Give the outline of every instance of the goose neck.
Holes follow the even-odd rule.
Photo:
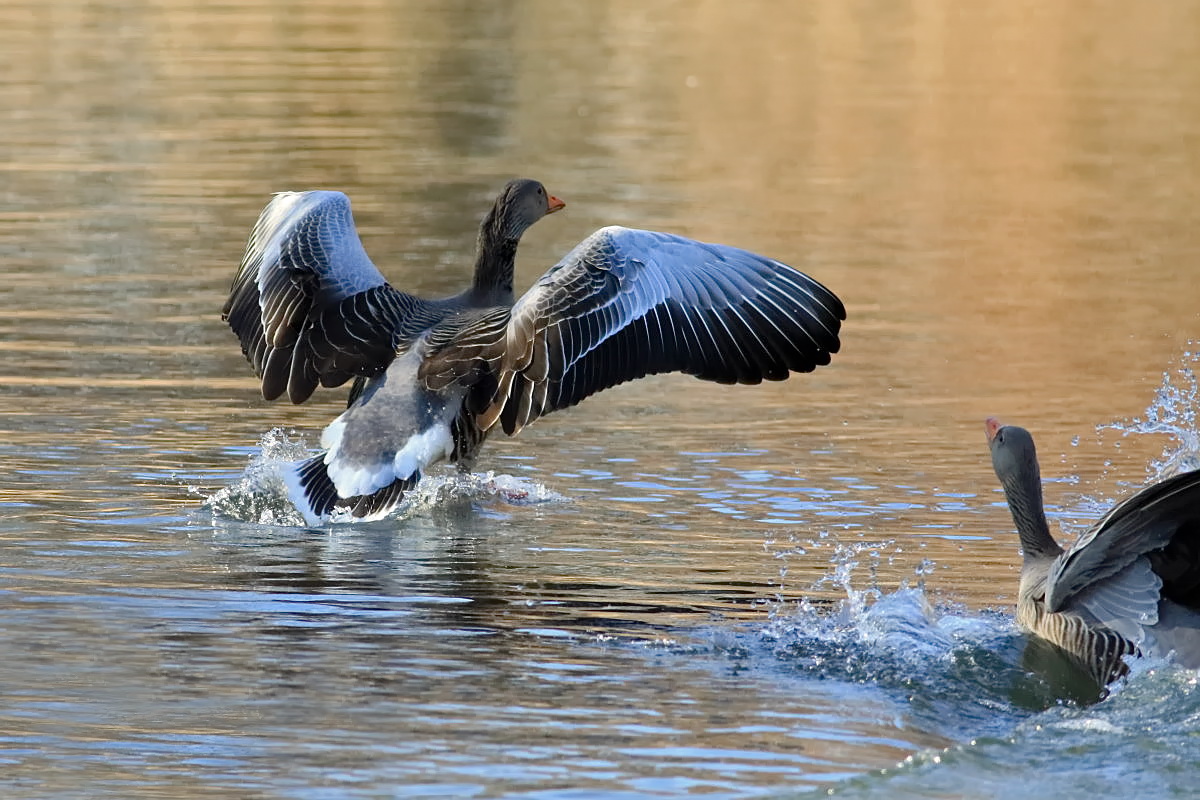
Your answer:
[[[1040,476],[1036,471],[1004,482],[1004,488],[1007,500],[1026,558],[1042,556],[1056,556],[1062,553],[1063,549],[1052,537],[1045,514]]]

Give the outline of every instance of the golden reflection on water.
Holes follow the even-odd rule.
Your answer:
[[[771,449],[785,437],[825,433],[850,459],[849,474],[880,466],[988,492],[990,480],[977,428],[986,414],[1004,414],[1050,437],[1051,450],[1097,423],[1138,413],[1197,325],[1192,275],[1200,237],[1191,219],[1200,113],[1194,52],[1176,35],[1196,22],[1197,6],[1186,2],[1135,14],[1117,6],[1013,4],[974,10],[936,1],[855,8],[844,4],[604,3],[252,3],[233,8],[167,2],[111,7],[61,2],[0,10],[12,62],[0,98],[10,110],[3,246],[17,269],[4,349],[16,355],[10,384],[124,386],[128,382],[253,386],[214,314],[250,222],[271,190],[333,185],[351,191],[368,249],[397,284],[427,293],[450,291],[462,282],[475,221],[498,182],[512,173],[535,173],[570,201],[570,213],[540,226],[528,237],[521,271],[527,280],[593,227],[611,222],[666,228],[762,250],[810,271],[843,295],[851,314],[835,366],[782,385],[734,392],[696,391],[685,378],[635,384],[569,413],[613,424],[612,404],[651,404],[667,393],[684,426],[740,418],[730,445]],[[89,338],[67,365],[43,358],[63,337],[33,320],[65,314],[76,323],[150,312],[156,331]],[[183,321],[200,327],[165,376],[88,378],[87,363],[140,352],[165,358],[171,327]],[[209,346],[220,368],[196,364]],[[279,417],[264,407],[253,426]]]
[[[783,384],[729,390],[671,376],[624,386],[531,428],[517,441],[493,441],[485,468],[536,467],[538,479],[575,499],[575,508],[516,509],[487,548],[510,627],[560,625],[568,607],[572,625],[644,614],[656,624],[687,625],[708,611],[757,620],[766,612],[744,600],[798,595],[829,570],[829,549],[790,558],[784,589],[776,552],[820,532],[887,543],[877,577],[892,588],[932,558],[931,589],[976,607],[1008,603],[1018,558],[983,445],[982,418],[994,413],[1035,430],[1048,476],[1079,475],[1081,484],[1048,486],[1052,503],[1138,481],[1162,442],[1130,438],[1120,452],[1087,436],[1096,424],[1141,413],[1200,325],[1196,280],[1200,146],[1199,4],[871,2],[448,2],[91,3],[57,0],[0,6],[1,103],[0,284],[0,428],[27,471],[0,499],[27,498],[47,445],[75,453],[97,471],[90,482],[45,490],[29,524],[87,539],[89,513],[148,506],[150,515],[195,507],[197,498],[162,476],[177,468],[226,481],[264,431],[282,423],[315,434],[337,409],[334,394],[307,408],[265,404],[218,311],[251,224],[272,191],[332,186],[350,193],[367,250],[396,285],[423,294],[451,293],[466,279],[476,223],[499,184],[516,173],[540,177],[569,207],[531,231],[523,245],[519,279],[529,282],[573,243],[604,223],[661,228],[762,251],[810,272],[844,297],[850,314],[834,365]],[[613,458],[636,458],[629,475],[706,474],[711,452],[713,483],[755,468],[823,489],[854,481],[872,514],[771,527],[677,492],[658,505],[574,477]],[[144,585],[201,584],[224,575],[205,540],[191,541],[190,571],[137,574]],[[837,768],[837,742],[808,743],[825,749]],[[571,551],[607,540],[612,552]],[[513,596],[550,600],[523,610]]]

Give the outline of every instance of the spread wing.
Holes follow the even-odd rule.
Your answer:
[[[1146,488],[1117,505],[1051,565],[1047,583],[1046,604],[1051,613],[1060,611],[1077,602],[1100,609],[1123,609],[1136,617],[1144,617],[1157,606],[1164,577],[1172,588],[1196,582],[1200,574],[1196,542],[1173,541],[1182,533],[1194,536],[1200,529],[1200,470],[1175,476]]]
[[[1155,573],[1148,557],[1137,557],[1119,571],[1083,588],[1066,602],[1067,609],[1085,612],[1093,623],[1111,629],[1138,646],[1145,640],[1145,627],[1158,623],[1158,607],[1162,582]]]
[[[498,382],[491,404],[480,414],[479,425],[486,430],[498,420],[511,435],[543,414],[571,406],[599,390],[646,375],[677,371],[720,383],[756,383],[787,378],[791,372],[806,372],[827,363],[840,346],[838,335],[845,311],[841,301],[820,283],[780,262],[729,246],[708,244],[669,234],[608,226],[593,233],[544,275],[511,309],[484,314],[440,343],[434,334],[435,351],[427,358],[420,373],[432,389],[440,388],[484,367]]]
[[[244,352],[262,382],[262,396],[271,401],[286,391],[292,402],[301,404],[318,386],[339,386],[351,377],[376,375],[391,362],[409,324],[433,311],[427,302],[392,288],[369,259],[356,232],[348,197],[340,192],[312,191],[278,193],[262,212],[252,232],[222,316],[238,336]]]

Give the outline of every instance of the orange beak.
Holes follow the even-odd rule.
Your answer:
[[[548,204],[547,215],[563,209],[566,205],[564,201],[552,195],[548,199]]]
[[[988,417],[985,423],[986,434],[988,443],[992,442],[1002,425],[999,419],[995,417]]]

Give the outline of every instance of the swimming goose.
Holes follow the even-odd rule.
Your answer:
[[[1126,673],[1125,655],[1164,655],[1174,650],[1176,660],[1188,668],[1200,668],[1200,471],[1180,474],[1145,488],[1117,505],[1065,550],[1052,538],[1044,512],[1040,472],[1032,437],[1027,430],[988,418],[986,431],[995,471],[1003,487],[1023,550],[1016,619],[1023,628],[1069,653],[1101,687]]]
[[[811,370],[830,361],[846,311],[838,298],[817,281],[778,261],[728,246],[703,243],[675,235],[610,226],[589,235],[516,301],[513,292],[514,258],[521,235],[535,222],[565,206],[534,179],[508,182],[481,223],[472,285],[457,296],[426,300],[394,289],[370,261],[355,230],[349,199],[337,191],[279,193],[265,208],[254,227],[223,312],[260,380],[263,396],[270,401],[286,392],[293,403],[303,403],[319,385],[333,388],[355,378],[348,408],[325,429],[320,443],[326,452],[292,466],[285,476],[291,498],[310,525],[320,524],[334,509],[347,509],[357,518],[378,519],[394,508],[430,464],[447,459],[469,470],[484,439],[496,425],[512,436],[542,415],[568,407],[605,388],[650,374],[680,371],[712,382],[753,384]]]

